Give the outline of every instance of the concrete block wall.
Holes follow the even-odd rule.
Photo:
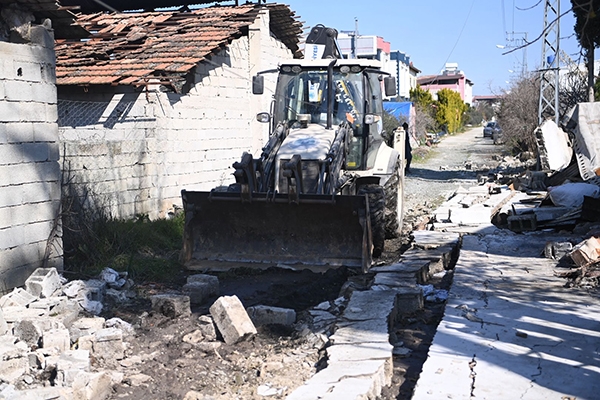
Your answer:
[[[258,156],[268,136],[268,124],[258,123],[255,118],[257,112],[268,111],[274,88],[275,74],[266,80],[270,89],[265,96],[254,97],[251,92],[251,76],[259,71],[276,67],[280,59],[293,57],[291,52],[279,41],[272,37],[269,30],[268,13],[262,13],[257,20],[258,36],[244,36],[233,41],[226,49],[211,57],[210,63],[200,63],[195,70],[195,83],[187,93],[181,95],[153,90],[143,94],[118,94],[107,97],[106,93],[94,92],[94,86],[83,96],[70,99],[61,95],[59,106],[61,114],[59,131],[66,172],[72,177],[76,189],[88,191],[96,204],[107,209],[112,217],[129,218],[139,214],[147,214],[152,219],[165,216],[175,206],[181,206],[180,190],[207,190],[234,182],[232,164],[240,159],[244,150]],[[74,117],[73,110],[85,109],[86,103],[101,104],[102,110],[84,112]]]
[[[60,236],[60,177],[57,114],[57,95],[55,83],[55,57],[53,48],[44,47],[44,44],[53,43],[52,34],[41,27],[35,27],[43,44],[30,43],[24,44],[0,42],[0,283],[0,294],[23,284],[28,276],[46,260],[48,266],[62,269],[62,244]]]

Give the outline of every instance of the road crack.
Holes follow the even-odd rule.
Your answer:
[[[474,354],[471,361],[469,362],[470,374],[471,384],[470,397],[475,397],[474,391],[475,389],[475,382],[477,373],[475,372],[475,368],[477,364],[476,358],[476,354]]]

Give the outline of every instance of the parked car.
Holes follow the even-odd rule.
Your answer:
[[[485,137],[489,137],[491,138],[495,132],[498,133],[502,132],[500,127],[496,121],[492,121],[487,123],[483,130],[483,136]]]

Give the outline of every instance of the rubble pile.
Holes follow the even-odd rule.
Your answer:
[[[600,287],[600,234],[596,234],[578,243],[574,247],[571,242],[553,243],[547,243],[545,254],[547,258],[558,260],[557,268],[554,275],[568,279],[568,286],[578,286],[591,288]]]
[[[130,281],[110,269],[104,270],[101,279],[65,283],[55,268],[38,268],[27,280],[23,288],[17,288],[0,298],[0,399],[105,399],[112,391],[112,385],[123,380],[124,373],[113,369],[118,361],[126,358],[129,337],[134,333],[130,324],[118,318],[106,320],[95,315],[102,310],[102,299],[111,297],[120,298],[129,296]]]
[[[325,302],[298,317],[293,309],[259,305],[245,308],[236,296],[220,296],[211,306],[208,315],[197,315],[189,308],[219,296],[219,280],[214,276],[202,274],[189,276],[185,285],[178,291],[149,295],[151,309],[132,319],[133,325],[119,318],[102,318],[99,314],[109,315],[111,307],[135,298],[134,282],[125,275],[106,267],[96,279],[67,281],[53,268],[38,268],[27,280],[24,287],[18,288],[0,298],[0,398],[9,400],[32,399],[107,399],[115,395],[126,396],[141,388],[152,393],[155,387],[169,387],[168,380],[178,379],[169,374],[186,366],[195,378],[180,386],[189,388],[179,398],[201,398],[197,389],[225,398],[217,395],[222,388],[244,392],[249,386],[261,396],[279,395],[290,390],[290,376],[300,385],[315,373],[317,366],[325,356],[325,349],[337,318],[343,311],[347,300],[343,297],[331,302]],[[289,341],[290,351],[274,351],[271,347],[249,351],[267,326],[284,326],[295,337]],[[239,370],[238,385],[232,388],[231,368]],[[195,384],[203,374],[211,375],[206,386]],[[163,352],[163,347],[180,357],[173,360]],[[189,364],[204,358],[205,368]],[[259,367],[259,373],[254,373],[252,366]]]

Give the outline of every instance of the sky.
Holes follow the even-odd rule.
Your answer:
[[[521,40],[525,38],[531,43],[543,33],[545,0],[326,0],[284,0],[299,17],[307,29],[318,24],[335,28],[339,31],[353,31],[357,18],[359,35],[376,35],[391,43],[391,50],[399,50],[408,54],[414,66],[421,70],[421,75],[439,74],[446,62],[457,63],[459,67],[474,84],[473,95],[500,94],[503,90],[507,90],[521,72],[525,59],[527,71],[535,71],[541,64],[543,42],[539,39],[524,50],[517,50],[509,54],[504,54],[509,50],[506,33],[514,32],[514,39]],[[560,46],[575,62],[583,62],[580,56],[580,49],[573,28],[575,21],[571,11],[561,18]],[[562,0],[560,14],[570,10],[572,3],[568,0]]]

